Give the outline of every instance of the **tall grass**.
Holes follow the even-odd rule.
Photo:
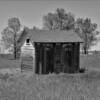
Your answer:
[[[29,76],[26,74],[14,76],[9,77],[8,80],[5,81],[1,80],[0,83],[0,100],[99,100],[100,96],[100,77],[96,77],[97,75],[95,73],[88,73],[86,74],[69,74],[71,75],[67,74],[55,75],[57,74],[49,75],[35,75]],[[88,74],[92,74],[92,78],[91,75]],[[99,73],[98,75],[99,76]]]

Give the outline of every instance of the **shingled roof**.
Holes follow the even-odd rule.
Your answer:
[[[18,42],[26,41],[24,40],[28,37],[32,40],[30,41],[37,42],[82,42],[82,39],[77,35],[78,34],[73,31],[74,30],[66,31],[60,31],[58,30],[54,31],[56,30],[51,31],[47,30],[36,30],[25,28],[23,32],[21,37]]]

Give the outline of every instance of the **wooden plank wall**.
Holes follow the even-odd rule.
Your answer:
[[[21,57],[20,55],[21,63],[21,72],[25,71],[29,71],[36,72],[34,71],[35,69],[35,65],[34,67],[35,62],[35,58],[34,51],[32,50],[35,50],[30,48],[26,48],[22,51],[21,52]]]
[[[78,71],[79,69],[79,67],[80,63],[79,65],[80,60],[79,62],[80,52],[80,43],[74,43],[74,62],[73,69],[74,71]]]
[[[48,74],[50,72],[55,72],[59,71],[57,72],[73,73],[78,71],[79,67],[79,57],[80,43],[72,43],[70,44],[69,42],[69,46],[71,47],[68,47],[67,43],[64,43],[64,45],[63,44],[62,42],[61,45],[60,43],[61,49],[60,48],[58,52],[58,47],[57,49],[55,44],[52,44],[52,48],[49,48],[48,50],[47,43],[35,43],[35,58],[36,56],[35,61],[36,63],[35,68],[36,68],[35,72],[38,74]],[[60,55],[58,53],[59,58],[61,56],[60,61],[62,62],[57,64],[59,65],[56,65],[55,56],[57,56],[56,52],[57,54],[57,52],[62,54]],[[63,48],[63,47],[65,45],[66,47]],[[52,66],[52,69],[49,68]],[[52,56],[51,58],[48,56]],[[50,60],[51,59],[53,60]]]
[[[26,71],[33,71],[33,57],[31,56],[22,56],[21,59],[21,72]]]

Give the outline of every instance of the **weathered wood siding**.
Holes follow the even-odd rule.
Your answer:
[[[57,73],[61,72],[68,73],[73,73],[78,71],[79,69],[79,49],[80,51],[79,45],[81,44],[77,43],[35,43],[35,58],[36,56],[35,63],[36,61],[35,68],[36,68],[35,72],[39,74],[39,73],[41,74],[45,74],[54,72]]]
[[[35,65],[35,56],[34,52],[35,54],[35,49],[33,44],[30,42],[28,45],[26,42],[25,40],[25,42],[21,48],[21,71],[28,71],[26,70],[33,71],[33,73],[35,69],[33,68],[35,68],[34,63]]]
[[[79,69],[79,64],[80,48],[80,43],[36,43],[32,44],[30,41],[30,46],[28,43],[28,45],[24,43],[24,44],[21,49],[21,69],[22,71],[26,70],[30,70],[34,72],[32,73],[42,74],[55,73],[61,73],[59,72],[68,73],[73,73],[78,71]]]

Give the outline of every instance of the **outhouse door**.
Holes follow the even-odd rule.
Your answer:
[[[64,67],[63,60],[63,52],[61,43],[56,43],[54,49],[54,57],[53,55],[54,59],[54,72],[56,73],[63,72],[64,69],[62,68]]]
[[[54,67],[53,69],[54,65],[53,62],[54,64],[54,58],[53,60],[54,55],[53,48],[54,50],[53,45],[54,44],[46,44],[46,46],[44,48],[44,65],[43,63],[44,67],[44,73],[49,74],[47,73],[52,73],[54,71]]]
[[[73,65],[72,67],[73,63],[73,45],[70,43],[66,44],[65,45],[63,48],[63,58],[64,68],[64,72],[68,72],[67,73],[71,72]]]
[[[54,72],[58,73],[61,72],[70,72],[72,68],[73,53],[73,45],[71,43],[63,44],[57,43],[55,47],[54,54]]]

